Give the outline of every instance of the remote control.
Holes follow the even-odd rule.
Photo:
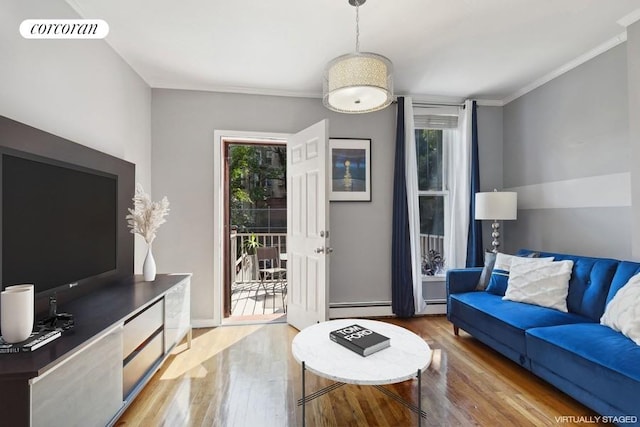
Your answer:
[[[32,351],[53,340],[61,336],[61,332],[58,330],[52,330],[54,331],[49,331],[44,334],[36,339],[28,343],[23,345],[24,349]]]

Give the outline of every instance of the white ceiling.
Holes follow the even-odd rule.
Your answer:
[[[332,58],[355,50],[355,9],[344,0],[67,0],[83,17],[105,19],[110,27],[108,42],[151,87],[305,96],[321,96],[323,67]],[[616,22],[640,9],[640,0],[369,0],[360,9],[360,49],[386,55],[394,64],[395,93],[428,99],[473,98],[503,101],[579,57],[624,39],[625,27]]]

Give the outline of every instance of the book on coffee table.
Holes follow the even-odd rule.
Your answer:
[[[328,337],[333,341],[365,357],[371,354],[390,346],[390,339],[387,337],[375,332],[370,329],[357,325],[352,325],[337,330],[331,331]]]

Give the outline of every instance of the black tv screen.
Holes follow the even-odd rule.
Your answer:
[[[57,288],[68,287],[74,282],[115,270],[117,262],[117,213],[118,185],[116,176],[51,160],[16,156],[4,153],[2,163],[2,287],[23,283],[34,283],[36,294],[51,293]]]

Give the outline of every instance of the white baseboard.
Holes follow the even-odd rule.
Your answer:
[[[387,317],[394,317],[392,310],[390,301],[381,301],[377,302],[334,303],[330,304],[329,315],[330,319],[348,318]],[[446,314],[446,304],[438,303],[427,304],[427,306],[424,311],[416,314],[420,315]],[[202,319],[192,319],[191,323],[193,329],[202,328],[211,328],[221,326],[212,319],[208,318]]]
[[[339,307],[330,307],[329,314],[330,319],[345,318],[375,317],[394,316],[390,305],[386,306],[377,306],[361,306]]]
[[[210,328],[220,326],[220,325],[216,323],[213,319],[193,319],[191,320],[192,328],[196,329],[199,328]]]
[[[425,315],[446,314],[447,312],[447,307],[446,303],[431,303],[433,304],[428,304],[425,309],[421,312],[416,314],[419,315]]]
[[[394,317],[391,306],[391,302],[374,302],[370,303],[334,303],[330,304],[330,319],[343,318],[376,317]],[[446,304],[438,303],[436,304],[428,304],[424,311],[416,314],[419,315],[446,314]]]

